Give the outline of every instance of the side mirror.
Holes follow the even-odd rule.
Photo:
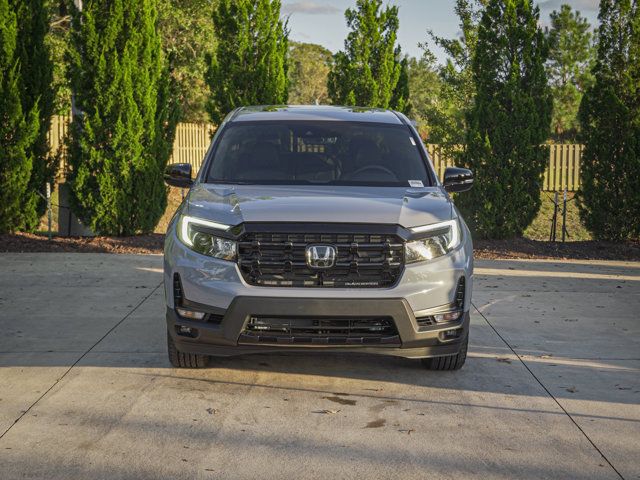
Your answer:
[[[471,189],[474,181],[474,176],[472,171],[468,169],[455,167],[447,167],[444,173],[443,186],[447,192],[463,192]]]
[[[164,175],[164,179],[165,183],[173,187],[188,188],[194,183],[191,177],[192,173],[192,168],[190,163],[186,163],[167,164]]]

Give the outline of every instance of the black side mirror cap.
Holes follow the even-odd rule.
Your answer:
[[[471,189],[474,181],[474,176],[472,171],[468,169],[455,167],[447,167],[444,173],[443,186],[447,192],[463,192]]]
[[[174,164],[170,164],[165,168],[164,179],[166,184],[174,187],[185,188],[192,187],[193,181],[191,177],[192,173],[192,166],[188,163],[176,163]]]

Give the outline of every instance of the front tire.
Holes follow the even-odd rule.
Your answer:
[[[177,368],[204,368],[208,366],[209,360],[209,356],[206,355],[194,354],[182,352],[177,348],[169,332],[167,332],[167,337],[168,355],[170,363]]]
[[[468,346],[468,335],[464,341],[458,354],[454,355],[420,359],[424,367],[430,370],[447,371],[459,370],[465,364]]]

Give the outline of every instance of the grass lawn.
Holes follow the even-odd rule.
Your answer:
[[[154,231],[155,233],[159,233],[164,234],[173,215],[182,202],[182,196],[181,189],[172,187],[170,187],[169,190],[167,207],[164,214],[161,218],[159,222]],[[187,192],[185,189],[185,196]]]
[[[530,226],[524,231],[524,237],[533,240],[548,241],[549,237],[554,208],[553,197],[553,192],[541,192],[542,204],[539,212],[537,216]],[[566,227],[568,232],[567,241],[583,241],[592,240],[592,237],[581,222],[579,215],[578,209],[573,193],[569,193],[567,207],[567,223]],[[560,204],[558,216],[558,223],[556,233],[557,242],[561,240],[562,216],[562,193],[559,197]]]

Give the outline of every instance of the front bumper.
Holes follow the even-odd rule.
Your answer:
[[[177,239],[174,228],[170,228],[165,241],[165,290],[167,307],[166,314],[168,330],[179,350],[189,353],[223,356],[280,351],[292,352],[307,351],[372,353],[417,358],[452,355],[457,354],[468,335],[470,306],[473,277],[472,245],[468,233],[459,249],[434,261],[407,265],[397,285],[391,288],[372,289],[263,287],[248,285],[243,279],[236,264],[200,255],[188,249]],[[398,333],[399,340],[396,344],[364,345],[268,344],[260,343],[248,344],[243,334],[251,316],[270,316],[333,317],[350,317],[383,316],[392,318]],[[456,287],[461,276],[465,278],[464,315],[454,322],[429,326],[419,326],[416,318],[431,314],[454,302]],[[221,316],[219,323],[191,321],[178,317],[174,308],[173,276],[177,273],[180,277],[184,297],[195,309]],[[192,336],[178,335],[179,326],[191,328],[198,332]],[[455,338],[444,338],[443,331],[454,329],[459,333]]]
[[[415,316],[405,299],[340,299],[288,298],[236,297],[220,322],[216,324],[185,320],[178,316],[173,309],[167,307],[166,314],[168,330],[179,350],[189,353],[223,356],[280,351],[294,352],[299,351],[320,350],[327,352],[357,352],[401,356],[411,358],[421,358],[457,354],[463,340],[468,336],[469,322],[469,315],[467,311],[458,321],[424,327],[419,327]],[[286,316],[338,316],[345,317],[388,316],[394,320],[400,339],[400,344],[378,345],[329,345],[307,344],[303,346],[292,344],[249,344],[242,335],[251,317],[259,315]],[[189,327],[196,334],[192,337],[178,334],[180,327]],[[455,339],[446,340],[443,333],[454,330],[458,333]],[[219,311],[212,308],[211,312]]]

